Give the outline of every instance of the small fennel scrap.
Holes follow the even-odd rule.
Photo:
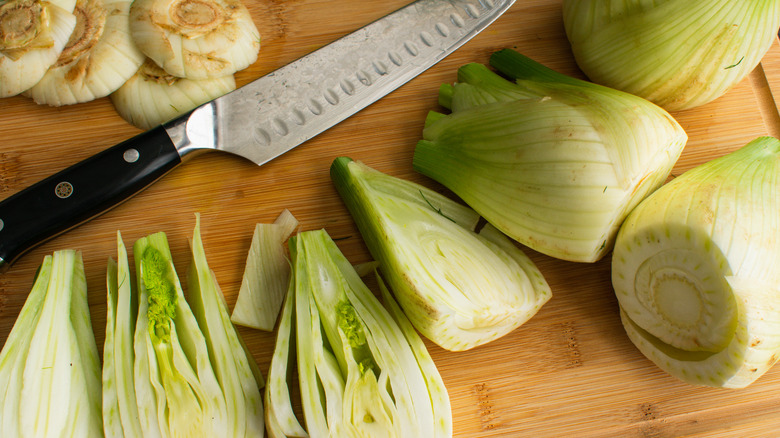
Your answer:
[[[267,331],[273,331],[290,281],[290,263],[287,257],[285,242],[298,226],[298,221],[288,210],[284,210],[272,224],[258,223],[255,227],[238,296],[231,317],[232,323]]]

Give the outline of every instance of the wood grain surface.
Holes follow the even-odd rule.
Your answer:
[[[142,193],[114,209],[28,252],[7,272],[0,275],[0,342],[4,343],[31,286],[35,271],[44,256],[65,247],[83,251],[93,326],[101,350],[105,329],[105,274],[107,258],[115,256],[115,234],[120,229],[128,246],[144,235],[163,230],[168,236],[180,276],[189,264],[188,240],[195,224],[195,212],[201,213],[203,238],[208,258],[230,306],[234,305],[254,224],[271,221],[286,207],[300,220],[302,230],[326,228],[353,264],[371,259],[352,221],[329,179],[329,163],[338,156],[349,156],[389,174],[447,192],[412,169],[411,159],[427,111],[437,109],[436,92],[441,83],[454,81],[456,68],[468,62],[486,62],[492,52],[509,46],[563,73],[580,77],[563,30],[559,0],[521,0],[497,22],[436,66],[361,112],[261,168],[234,156],[217,153],[202,154],[176,169]],[[532,320],[502,339],[466,352],[452,353],[427,343],[448,388],[452,404],[455,437],[780,437],[780,368],[774,368],[745,390],[727,390],[696,387],[680,382],[659,370],[630,343],[621,327],[610,279],[610,257],[592,265],[564,262],[527,250],[552,286],[553,297]],[[61,108],[39,106],[22,96],[0,100],[0,198],[6,197],[44,177],[140,132],[123,121],[107,99]],[[780,46],[776,41],[763,63],[750,76],[718,100],[704,106],[674,114],[691,138],[674,170],[675,175],[742,146],[759,135],[780,135]],[[346,0],[245,0],[263,36],[259,60],[236,77],[240,86],[404,5],[408,0],[363,1]],[[263,372],[267,372],[275,335],[242,327],[240,331]]]

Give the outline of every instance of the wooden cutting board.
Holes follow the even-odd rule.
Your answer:
[[[183,275],[189,262],[188,244],[198,211],[202,218],[202,233],[208,258],[232,309],[255,222],[270,222],[286,207],[300,220],[302,230],[326,228],[353,264],[371,259],[353,223],[329,179],[328,166],[336,156],[350,156],[384,172],[441,190],[440,186],[412,170],[411,159],[427,111],[437,109],[436,96],[439,84],[454,81],[456,68],[468,62],[484,62],[493,51],[509,46],[563,73],[583,77],[575,65],[562,25],[560,0],[521,0],[492,26],[430,70],[353,117],[285,155],[261,167],[227,154],[204,154],[179,167],[137,197],[25,254],[8,272],[0,275],[0,341],[4,343],[30,288],[36,268],[46,254],[69,247],[83,251],[94,327],[98,345],[103,345],[105,318],[105,272],[107,259],[115,256],[115,232],[120,229],[127,244],[156,231],[167,232],[179,273]],[[689,386],[663,373],[633,347],[622,330],[610,281],[610,259],[593,264],[565,263],[528,250],[552,286],[553,298],[532,320],[500,340],[467,352],[451,353],[427,342],[450,393],[456,436],[569,437],[780,436],[780,367],[771,370],[750,387],[742,390],[722,390]],[[40,107],[22,96],[0,100],[0,198],[6,197],[44,177],[140,132],[123,121],[114,111],[108,99],[62,108]],[[404,5],[408,0],[373,2],[354,0],[245,0],[263,36],[259,60],[236,77],[240,86]],[[759,135],[780,135],[776,98],[780,97],[780,44],[776,44],[753,74],[721,98],[703,107],[674,114],[691,137],[673,173],[677,174],[740,147]],[[264,374],[268,368],[274,341],[274,334],[243,328],[239,329]]]

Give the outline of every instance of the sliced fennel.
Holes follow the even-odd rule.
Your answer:
[[[62,250],[44,258],[29,296],[0,354],[0,436],[11,438],[25,436],[67,437],[72,436],[102,436],[100,362],[91,323],[87,297],[86,282],[81,254],[72,250]]]
[[[260,45],[260,35],[245,5],[239,0],[134,0],[131,10],[131,30],[133,38],[142,52],[168,73],[178,77],[193,79],[219,78],[230,75],[251,65],[257,58]]]
[[[240,336],[230,320],[225,301],[213,272],[209,269],[200,232],[200,217],[198,216],[191,244],[193,259],[188,275],[189,300],[196,319],[204,335],[216,376],[222,389],[227,415],[227,437],[258,437],[264,435],[263,407],[260,389],[263,382],[253,358],[246,350]]]
[[[265,408],[266,429],[270,438],[298,437],[302,438],[310,436],[297,419],[293,406],[291,390],[293,386],[292,380],[295,364],[295,347],[294,328],[296,323],[293,318],[295,310],[295,295],[294,282],[290,282],[284,301],[280,317],[273,354],[268,372],[268,376],[264,394]]]
[[[285,248],[285,242],[298,226],[298,221],[288,210],[284,210],[273,224],[258,223],[255,228],[238,296],[231,317],[232,323],[267,331],[273,330],[287,290],[290,277],[290,267]]]
[[[135,360],[134,365],[135,392],[141,426],[144,436],[223,436],[229,428],[225,399],[212,363],[206,339],[186,301],[172,261],[165,233],[156,233],[137,240],[133,246],[137,277],[139,308],[134,341]]]
[[[418,436],[451,436],[452,420],[446,390],[429,355],[421,351],[421,341],[407,323],[400,326],[393,318],[404,318],[396,308],[392,313],[385,309],[364,283],[325,230],[303,232],[290,239],[290,252],[293,262],[294,286],[290,289],[280,325],[280,336],[295,325],[295,337],[277,344],[269,373],[268,410],[277,414],[275,424],[289,436],[301,436],[301,429],[290,408],[289,387],[284,380],[289,368],[290,343],[295,342],[299,385],[307,435],[315,437],[325,436],[354,437],[387,436],[403,437]]]
[[[662,369],[683,381],[699,385],[739,388],[749,385],[773,365],[780,355],[780,275],[776,267],[780,249],[780,139],[760,137],[734,152],[690,170],[659,189],[635,208],[620,229],[612,257],[612,281],[620,307],[623,324],[630,338],[640,351]]]
[[[122,118],[131,124],[141,129],[148,130],[187,112],[202,104],[229,92],[236,88],[235,78],[231,75],[215,79],[193,80],[178,78],[167,73],[151,61],[147,59],[133,76],[129,79],[118,89],[110,95],[113,105]]]
[[[392,177],[346,157],[336,158],[331,167],[331,176],[373,256],[379,263],[380,269],[412,323],[425,336],[445,349],[456,351],[469,349],[496,339],[515,329],[532,317],[552,297],[549,286],[534,263],[505,236],[488,224],[479,233],[473,232],[479,215],[474,211],[418,184]]]
[[[107,305],[106,330],[103,354],[102,380],[103,384],[103,402],[102,407],[104,431],[106,437],[140,437],[142,434],[135,394],[134,371],[134,337],[138,310],[137,295],[133,292],[129,262],[126,248],[119,232],[117,232],[117,260],[109,259],[107,270]]]
[[[89,101],[106,96],[115,91],[137,71],[145,57],[136,47],[130,36],[129,23],[129,11],[132,0],[78,0],[74,12],[77,18],[76,27],[57,61],[35,85],[25,93],[37,103],[57,106]]]
[[[780,0],[762,0],[748,1],[714,0],[697,1],[683,0],[563,0],[563,16],[565,29],[578,65],[592,81],[646,98],[670,111],[693,108],[718,98],[743,79],[754,69],[776,38],[780,20]]]
[[[595,262],[609,252],[620,224],[633,207],[664,182],[687,141],[687,136],[679,124],[663,109],[639,97],[559,74],[507,48],[494,54],[489,62],[502,73],[516,81],[515,85],[504,80],[481,64],[469,64],[459,68],[457,84],[442,87],[440,101],[451,105],[453,112],[448,115],[433,114],[428,118],[422,139],[416,146],[413,162],[415,169],[447,186],[494,226],[522,244],[553,257],[576,262]]]
[[[0,97],[7,97],[17,95],[34,86],[57,60],[67,43],[76,26],[77,20],[73,12],[75,3],[64,1],[60,2],[35,0],[11,0],[9,1],[0,1]]]

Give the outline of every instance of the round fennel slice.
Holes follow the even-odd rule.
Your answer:
[[[260,36],[249,12],[240,0],[135,0],[131,8],[131,31],[133,39],[144,54],[153,60],[169,74],[190,79],[200,79],[222,77],[232,74],[247,67],[256,60],[260,46]]]
[[[146,130],[172,119],[191,110],[200,105],[235,89],[236,85],[234,77],[230,75],[214,79],[194,80],[176,77],[165,72],[151,60],[147,59],[133,76],[111,95],[111,100],[120,116],[130,123],[142,129]]]
[[[77,18],[76,27],[59,58],[38,83],[25,93],[39,104],[58,106],[84,102],[107,96],[118,88],[136,72],[145,59],[144,55],[137,49],[130,36],[129,23],[129,11],[132,0],[78,0],[74,12]]]
[[[10,1],[0,1],[0,97],[7,97],[20,94],[37,83],[58,59],[76,25],[76,17],[72,14],[73,8],[66,2],[59,4],[35,0],[14,0]]]

